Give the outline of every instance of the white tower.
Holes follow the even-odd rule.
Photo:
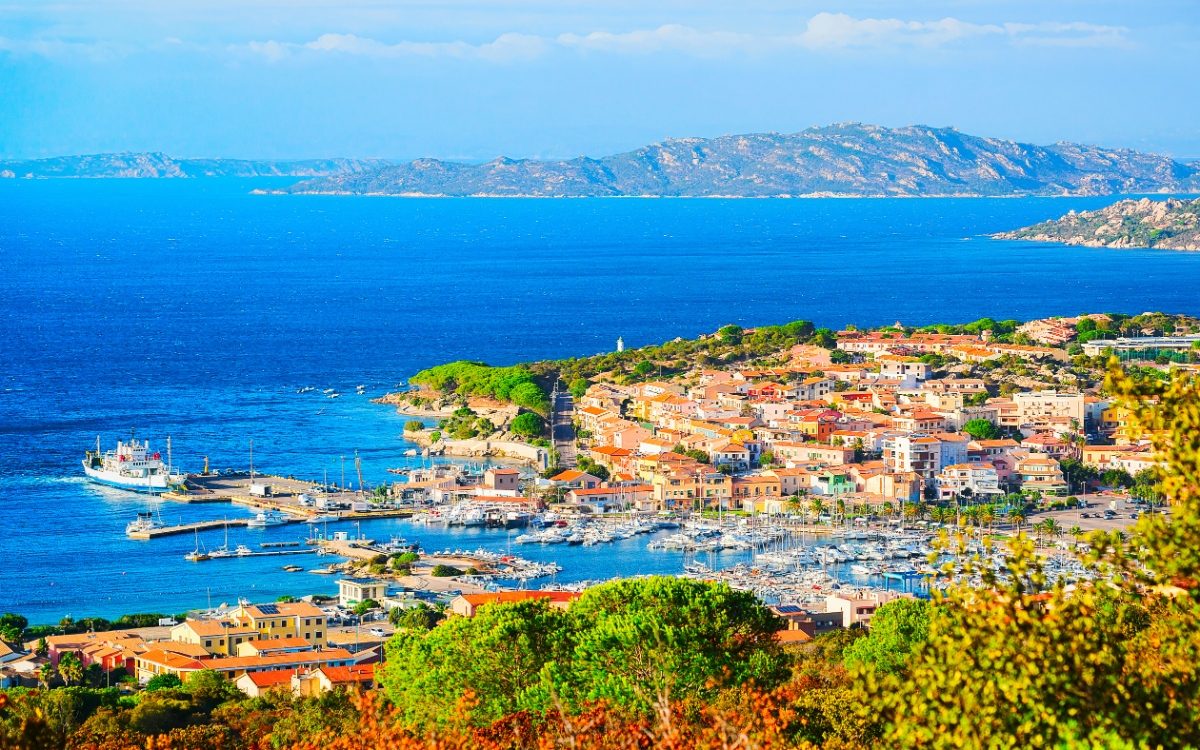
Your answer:
[[[619,354],[624,351],[624,345],[623,338],[619,337],[617,340],[617,346],[616,350]]]

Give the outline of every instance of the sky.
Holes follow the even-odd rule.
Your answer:
[[[303,158],[338,156],[483,160],[501,155],[529,158],[598,157],[674,137],[769,131],[791,132],[835,122],[952,126],[969,133],[1043,144],[1064,140],[1161,152],[1182,158],[1200,158],[1200,0],[823,0],[29,0],[0,0],[0,159],[117,151],[162,151],[178,157]]]

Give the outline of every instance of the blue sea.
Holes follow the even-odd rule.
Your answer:
[[[1103,198],[864,200],[473,200],[251,195],[281,180],[0,180],[0,611],[20,611],[36,622],[138,611],[174,612],[217,602],[333,591],[329,578],[280,570],[281,559],[184,562],[195,541],[187,536],[139,543],[125,538],[124,525],[149,503],[144,497],[90,486],[80,479],[80,459],[99,434],[107,447],[134,428],[161,450],[172,435],[176,466],[246,467],[250,439],[259,471],[339,480],[343,458],[360,453],[368,483],[386,480],[385,467],[405,465],[401,416],[370,401],[428,365],[464,357],[499,364],[610,351],[619,336],[631,347],[706,332],[730,322],[748,325],[810,319],[821,325],[956,322],[987,316],[1018,319],[1091,311],[1200,313],[1200,254],[1079,248],[992,241],[982,235],[1109,203]],[[644,551],[644,538],[612,548],[521,548],[522,554],[563,564],[562,581],[679,570],[681,556]],[[374,521],[362,531],[381,540],[397,533],[431,548],[505,548],[509,536],[500,531],[434,532],[400,521]],[[246,513],[235,507],[162,504],[167,522]],[[299,538],[304,530],[232,531],[230,544]],[[203,535],[208,547],[222,543],[222,531]],[[335,401],[321,397],[325,387],[345,394]]]

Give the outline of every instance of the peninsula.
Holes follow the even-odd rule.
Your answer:
[[[1040,223],[1020,229],[993,235],[996,239],[1010,239],[1112,248],[1147,248],[1192,251],[1200,250],[1200,199],[1187,200],[1173,199],[1156,201],[1144,198],[1139,200],[1122,200],[1099,210],[1080,212],[1072,211],[1058,219]]]
[[[1040,146],[966,134],[954,129],[918,125],[896,128],[849,123],[811,128],[793,134],[763,133],[703,138],[676,138],[600,159],[585,157],[556,161],[501,158],[481,164],[424,159],[305,181],[278,192],[297,194],[337,194],[466,197],[919,197],[1102,195],[1200,190],[1200,166],[1141,152],[1068,143]]]

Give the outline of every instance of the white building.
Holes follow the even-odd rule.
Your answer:
[[[991,496],[1003,494],[999,486],[999,478],[995,467],[985,462],[977,463],[962,463],[946,466],[938,474],[936,480],[939,496],[943,500],[949,500],[962,495],[968,490],[970,497],[979,501],[986,501]]]

